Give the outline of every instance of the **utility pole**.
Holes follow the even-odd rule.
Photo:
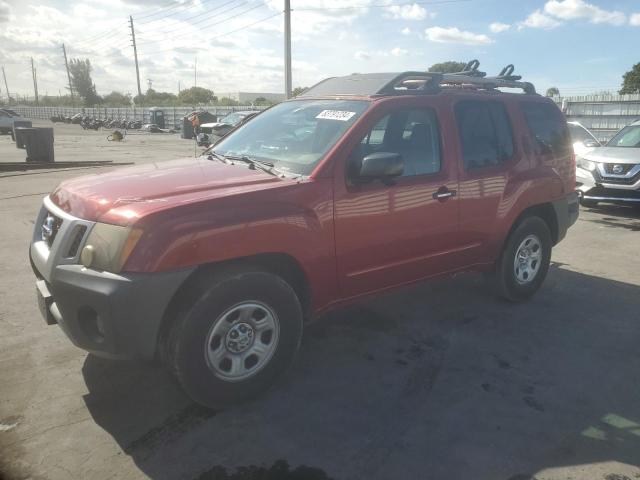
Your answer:
[[[197,87],[197,55],[195,56],[194,71],[194,87]]]
[[[69,92],[71,96],[72,102],[74,104],[75,104],[71,78],[68,62],[67,57],[66,49],[64,44],[62,44],[62,48],[65,62],[65,66],[67,74],[69,87]]]
[[[285,9],[284,10],[284,16],[285,22],[284,29],[285,51],[285,98],[287,99],[291,98],[292,88],[291,43],[291,13],[290,0],[284,0]]]
[[[37,106],[39,102],[38,97],[37,79],[36,74],[36,70],[34,66],[34,64],[33,57],[31,57],[32,79],[33,77],[34,91],[35,103]]]
[[[148,77],[147,81],[148,85],[148,89],[151,90],[152,88],[152,79],[149,79]]]
[[[139,67],[138,63],[137,48],[136,43],[134,26],[132,16],[130,16],[130,24],[132,40],[132,44],[134,52],[135,65],[136,69],[137,87],[139,96],[142,97],[141,87],[140,82]]]
[[[11,99],[11,98],[8,87],[5,71],[4,66],[2,66],[2,71],[4,80],[5,88],[7,95],[7,100],[10,105]]]

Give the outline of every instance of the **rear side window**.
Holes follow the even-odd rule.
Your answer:
[[[514,145],[511,127],[507,113],[503,105],[498,102],[474,101],[462,101],[455,105],[455,113],[462,147],[464,166],[466,170],[499,165],[512,158],[514,151]]]
[[[549,155],[556,157],[560,157],[572,153],[572,148],[571,139],[567,125],[557,107],[548,103],[530,102],[522,102],[521,107],[525,117],[527,124],[536,144],[536,149],[538,154]]]

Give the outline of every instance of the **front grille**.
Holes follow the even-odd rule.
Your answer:
[[[626,178],[603,176],[597,169],[592,172],[597,183],[604,183],[620,185],[632,185],[636,183],[640,178],[640,171],[631,177]],[[631,165],[629,166],[633,167],[636,165]],[[627,172],[631,170],[631,167],[627,171]]]
[[[608,163],[604,163],[603,166],[604,169],[607,174],[624,175],[625,175],[636,165],[632,164],[624,164]],[[622,168],[622,170],[614,173],[613,168],[617,165]]]
[[[44,242],[51,248],[59,231],[61,226],[62,226],[63,220],[47,210],[47,214],[45,217],[41,226],[41,237]]]
[[[74,258],[77,254],[87,229],[87,227],[83,225],[77,225],[74,229],[71,238],[72,238],[72,242],[69,248],[66,256],[69,258]]]

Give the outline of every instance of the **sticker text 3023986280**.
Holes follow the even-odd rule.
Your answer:
[[[347,121],[353,117],[357,112],[346,111],[330,110],[324,110],[315,117],[318,119],[323,119],[343,121]]]

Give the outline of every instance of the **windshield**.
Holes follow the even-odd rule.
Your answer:
[[[608,147],[640,147],[640,125],[636,125],[632,126],[628,126],[624,128],[613,137],[607,144]]]
[[[568,123],[568,126],[572,140],[572,142],[579,142],[584,143],[588,141],[593,141],[597,139],[593,136],[583,127],[579,125]]]
[[[238,113],[230,113],[222,118],[219,122],[233,126],[234,126],[240,122],[244,117],[244,116]]]
[[[368,101],[340,100],[296,100],[279,104],[260,114],[217,144],[214,152],[227,156],[246,156],[253,159],[274,164],[276,168],[282,171],[305,175],[309,174],[325,154],[342,136],[349,127],[356,121],[369,105]]]

